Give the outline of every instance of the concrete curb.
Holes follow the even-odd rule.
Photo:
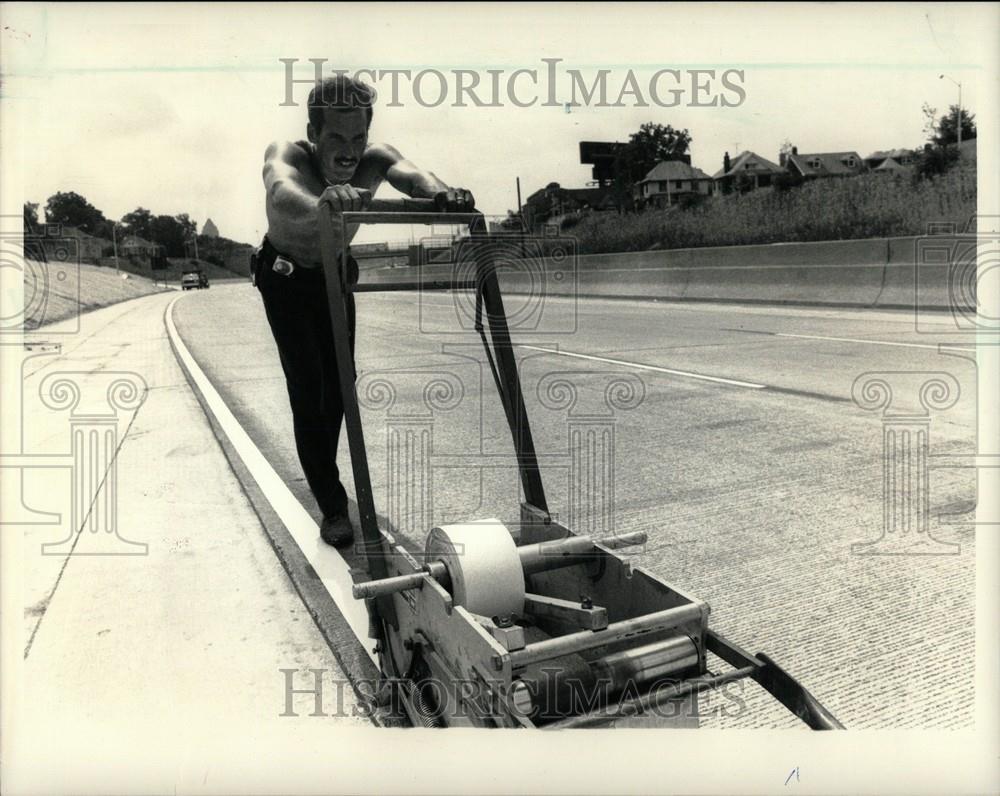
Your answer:
[[[277,557],[310,615],[348,679],[359,700],[370,705],[373,710],[368,717],[375,726],[406,726],[398,715],[374,706],[374,686],[378,682],[380,674],[329,592],[256,481],[210,407],[205,395],[180,355],[173,334],[168,334],[172,351],[216,438],[235,476],[258,518]],[[164,314],[164,324],[174,305],[176,300],[167,305]]]

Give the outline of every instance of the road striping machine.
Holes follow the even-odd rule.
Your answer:
[[[415,726],[537,727],[642,726],[644,718],[678,715],[703,692],[749,677],[812,729],[839,729],[843,727],[818,700],[765,653],[751,654],[709,628],[709,606],[614,552],[645,541],[643,532],[596,538],[576,534],[550,515],[527,414],[495,263],[496,252],[481,213],[442,213],[430,199],[374,200],[366,211],[335,213],[323,202],[318,211],[323,260],[367,572],[354,583],[354,597],[366,600],[385,687]],[[523,494],[519,527],[509,528],[495,518],[464,519],[429,530],[419,558],[404,548],[377,520],[348,336],[347,294],[383,290],[474,292],[476,313],[475,329],[481,338],[511,435]],[[347,227],[362,224],[468,224],[468,244],[450,279],[418,278],[386,284],[349,284],[345,279]],[[709,670],[709,652],[725,665],[724,671]]]

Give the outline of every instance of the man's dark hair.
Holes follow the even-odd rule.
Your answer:
[[[344,74],[337,74],[316,83],[308,96],[308,113],[309,121],[317,132],[321,131],[324,119],[324,109],[329,107],[345,110],[360,108],[365,110],[368,124],[371,124],[375,94],[369,86]]]

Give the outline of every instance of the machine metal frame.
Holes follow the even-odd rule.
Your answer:
[[[843,726],[800,684],[765,654],[752,655],[708,628],[709,606],[612,552],[645,536],[641,534],[601,540],[578,536],[550,516],[526,409],[495,265],[490,254],[489,237],[482,213],[439,213],[430,199],[374,200],[366,211],[337,213],[321,202],[318,218],[326,285],[365,557],[370,581],[355,584],[355,596],[366,599],[384,676],[402,689],[403,706],[413,723],[426,726],[539,726],[541,682],[545,665],[584,671],[586,678],[613,668],[621,675],[604,702],[547,716],[545,727],[598,726],[648,712],[734,680],[751,678],[812,729],[839,729]],[[451,597],[448,572],[441,562],[419,562],[380,526],[377,519],[349,343],[346,301],[347,294],[391,290],[475,290],[479,331],[511,433],[523,494],[520,529],[512,530],[526,575],[525,613],[520,617],[485,617],[468,612]],[[425,279],[387,284],[345,284],[343,264],[348,254],[347,229],[351,224],[468,224],[476,279]],[[634,688],[636,680],[655,671],[671,670],[679,676],[645,691]],[[721,673],[709,672],[706,660],[709,651],[733,668]]]

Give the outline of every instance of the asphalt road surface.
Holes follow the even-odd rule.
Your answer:
[[[712,606],[711,625],[750,650],[767,652],[798,678],[850,728],[969,727],[973,721],[974,675],[975,471],[932,465],[976,451],[976,372],[969,338],[916,332],[912,313],[637,301],[549,299],[541,306],[507,297],[527,404],[551,510],[578,532],[646,531],[650,540],[635,561]],[[514,524],[520,498],[510,439],[484,355],[465,308],[448,294],[371,293],[358,296],[358,382],[377,509],[416,552],[431,525],[494,516]],[[283,376],[257,291],[244,283],[183,296],[173,314],[185,343],[248,433],[306,507],[317,515],[296,458]],[[803,727],[750,682],[703,702],[702,727]],[[883,484],[884,440],[916,448],[922,432],[929,441],[925,488],[916,468],[907,482],[897,456],[896,484],[885,501]],[[349,493],[353,493],[344,434],[340,459]],[[942,313],[920,328],[948,330],[951,320]],[[888,408],[878,406],[883,382],[893,391]],[[915,533],[924,501],[928,533]],[[942,339],[960,347],[945,356],[937,348]],[[909,533],[883,533],[909,521]],[[944,389],[920,387],[936,379]]]

